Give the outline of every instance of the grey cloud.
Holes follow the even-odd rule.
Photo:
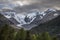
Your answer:
[[[32,4],[29,5],[25,5],[25,6],[21,7],[18,8],[18,7],[15,8],[17,10],[19,9],[19,12],[24,12],[24,11],[32,10],[32,9],[39,9],[41,11],[47,8],[55,8],[55,7],[60,7],[60,0],[36,0],[36,2]],[[19,8],[21,8],[19,9]],[[20,10],[21,9],[21,10]]]
[[[60,0],[12,0],[15,1],[22,1],[20,2],[24,1],[28,1],[27,2],[31,1],[30,4],[31,5],[27,5],[20,7],[20,6],[13,8],[19,11],[20,12],[28,11],[29,10],[36,9],[43,10],[47,8],[51,8],[60,7]],[[5,1],[7,1],[8,3],[9,0],[8,1],[6,0],[0,0],[0,2]],[[34,3],[33,4],[33,2],[34,2]]]
[[[16,11],[21,12],[25,12],[35,9],[37,9],[41,11],[47,8],[53,7],[51,6],[42,5],[37,3],[35,4],[33,4],[21,7],[19,6],[14,8]]]

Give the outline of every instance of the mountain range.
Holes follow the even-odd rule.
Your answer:
[[[0,9],[0,27],[1,29],[3,25],[4,26],[6,24],[10,25],[12,27],[17,29],[24,28],[25,30],[29,30],[31,33],[35,34],[35,33],[48,32],[52,35],[58,35],[56,36],[60,37],[60,30],[59,32],[60,28],[60,10],[54,9],[48,9],[42,12],[41,12],[38,10],[32,10],[28,12],[22,13],[16,13],[16,11],[12,9]]]
[[[8,20],[10,24],[16,26],[18,28],[24,28],[25,30],[29,30],[39,25],[54,19],[58,17],[59,15],[60,17],[60,10],[52,9],[48,9],[42,12],[41,12],[38,10],[33,10],[28,12],[22,13],[16,13],[16,11],[12,9],[1,9],[0,12],[0,14],[4,16],[6,19],[7,20]]]

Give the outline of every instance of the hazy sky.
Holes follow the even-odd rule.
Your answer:
[[[28,9],[26,10],[31,9],[38,9],[43,10],[47,8],[53,8],[60,9],[60,0],[0,0],[0,3],[4,2],[5,3],[11,3],[18,4],[23,7],[20,8],[24,9]]]

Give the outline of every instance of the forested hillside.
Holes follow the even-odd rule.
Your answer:
[[[10,26],[6,24],[3,26],[4,27],[0,29],[0,40],[58,40],[58,38],[54,35],[55,36],[51,36],[48,32],[44,32],[36,34],[33,34],[29,31],[23,29],[23,28],[19,30],[15,31],[17,30],[15,29]]]
[[[53,28],[56,28],[54,26],[59,25],[60,22],[59,22],[60,18],[59,18],[60,16],[58,16],[56,19],[54,19],[48,22],[43,24],[41,24],[35,28],[33,28],[33,30],[29,30],[29,31],[25,30],[23,28],[22,29],[16,29],[14,28],[9,25],[10,24],[10,21],[6,19],[3,15],[0,15],[0,40],[58,40],[58,38],[57,37],[56,34],[52,36],[52,35],[50,35],[51,32],[49,30],[53,29]],[[59,30],[53,31],[55,33],[57,31],[58,34]],[[48,31],[46,31],[49,28],[49,30]],[[49,27],[50,25],[51,27]],[[57,27],[58,29],[60,29]],[[55,20],[53,21],[53,20]],[[53,26],[53,25],[55,25]],[[3,19],[3,20],[2,19]],[[56,23],[57,22],[57,23]]]

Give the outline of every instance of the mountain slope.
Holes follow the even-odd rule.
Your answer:
[[[0,27],[4,26],[5,24],[9,24],[9,22],[4,16],[0,14]]]
[[[29,30],[32,29],[33,27],[38,26],[39,24],[45,23],[45,22],[49,21],[57,17],[57,16],[59,16],[59,14],[60,12],[58,10],[55,10],[55,9],[48,9],[46,11],[40,12],[40,11],[37,11],[35,10],[36,11],[33,10],[29,12],[26,12],[26,14],[23,13],[16,13],[16,11],[12,9],[10,9],[8,8],[8,9],[6,9],[5,8],[0,11],[0,14],[7,18],[8,21],[9,20],[10,22],[13,22],[11,24],[19,28],[20,27],[20,28],[23,28],[27,30]],[[13,24],[12,24],[13,23]]]
[[[44,23],[56,18],[56,17],[60,15],[58,11],[58,10],[53,9],[49,9],[47,10],[43,12],[42,12],[38,15],[37,16],[34,21],[33,20],[30,24],[26,24],[22,26],[25,28],[30,29],[35,27],[39,25],[40,24]],[[37,12],[37,14],[38,14],[38,13]],[[41,17],[43,18],[40,18]]]
[[[60,33],[59,29],[60,31],[60,16],[59,16],[54,19],[44,23],[39,25],[32,29],[31,30],[32,33],[37,33],[44,32],[48,31],[50,34],[55,35],[53,34],[59,35]]]

